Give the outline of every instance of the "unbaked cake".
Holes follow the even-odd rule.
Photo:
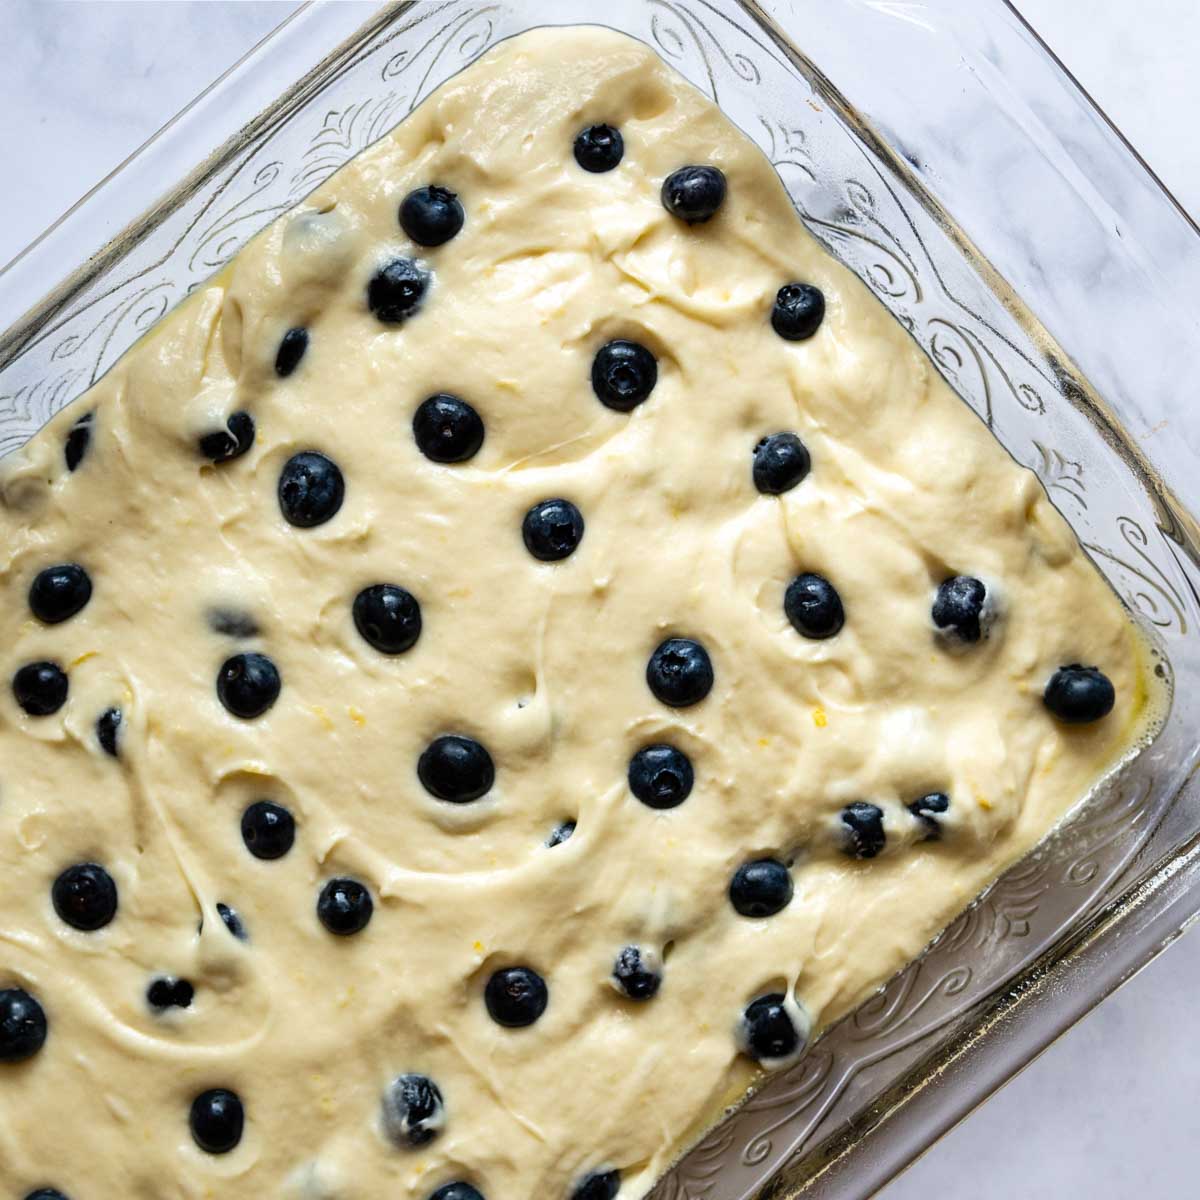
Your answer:
[[[641,44],[598,28],[534,31],[495,47],[258,237],[2,468],[0,782],[0,1178],[5,1194],[94,1200],[220,1197],[633,1200],[766,1069],[778,1069],[912,957],[1003,868],[1040,840],[1134,742],[1145,720],[1146,675],[1141,637],[1031,473],[1017,466],[868,290],[809,236],[767,160],[721,113]]]

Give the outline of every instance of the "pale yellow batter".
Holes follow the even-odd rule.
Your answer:
[[[1138,634],[1030,473],[1016,466],[867,290],[808,237],[766,160],[723,116],[643,46],[603,30],[536,31],[497,47],[270,228],[122,359],[87,396],[7,462],[0,480],[0,642],[5,680],[25,663],[50,659],[67,670],[70,696],[54,715],[26,716],[5,685],[0,710],[0,982],[37,996],[50,1024],[44,1047],[23,1063],[0,1063],[0,1189],[6,1197],[53,1185],[73,1200],[425,1197],[451,1180],[468,1180],[489,1200],[566,1197],[589,1171],[619,1169],[622,1200],[637,1198],[751,1075],[735,1036],[741,1011],[756,995],[794,988],[796,1021],[827,1026],[911,957],[1000,870],[1043,836],[1137,735],[1146,706]],[[418,755],[443,732],[477,737],[495,759],[495,787],[475,804],[441,803],[417,781]],[[285,460],[312,448],[336,460],[345,478],[345,504],[327,524],[299,529],[282,520],[275,490]],[[417,451],[410,422],[418,403],[443,390],[471,401],[487,428],[481,452],[467,463],[439,466]],[[956,653],[934,636],[929,610],[938,583],[959,572],[987,579],[1002,603],[989,637]],[[420,601],[424,629],[411,651],[386,657],[364,642],[350,618],[355,593],[379,581],[402,585]],[[705,643],[716,675],[711,696],[691,709],[660,704],[644,681],[650,651],[676,633]],[[630,414],[602,406],[588,380],[593,356],[611,338],[636,339],[658,357],[658,386]],[[404,1072],[430,1076],[446,1101],[440,1137],[402,1150],[386,1137],[380,1098]],[[691,756],[696,786],[679,807],[659,812],[635,800],[625,779],[629,756],[648,742],[672,742]],[[1044,709],[1041,690],[1056,667],[1097,664],[1115,685],[1116,709],[1091,726],[1064,726]],[[57,917],[49,889],[65,866],[103,863],[120,890],[116,919],[91,933]],[[283,680],[278,702],[258,719],[237,720],[216,699],[216,671],[239,649],[269,654]],[[422,308],[403,325],[383,325],[366,306],[367,280],[394,255],[418,256],[433,276]],[[455,189],[466,211],[462,233],[437,249],[414,247],[396,221],[402,197],[429,182]],[[784,586],[801,570],[826,575],[842,594],[846,626],[828,641],[800,638],[783,615]],[[791,860],[795,898],[767,920],[737,916],[726,893],[737,865],[765,854]],[[536,967],[550,990],[545,1015],[523,1030],[490,1019],[482,990],[492,971],[515,963]],[[521,518],[535,501],[562,495],[587,521],[580,548],[558,564],[535,561],[522,543]],[[720,167],[729,193],[716,218],[688,226],[662,207],[664,177],[692,162]],[[33,618],[25,595],[40,569],[64,561],[84,565],[95,590],[79,615],[51,626]],[[231,1154],[205,1154],[188,1133],[192,1097],[216,1086],[241,1095],[246,1133]],[[812,453],[811,475],[783,496],[759,495],[749,469],[759,438],[794,430]],[[374,898],[373,920],[356,936],[334,937],[316,920],[317,893],[335,875],[361,880]],[[777,288],[796,279],[823,289],[828,315],[810,341],[783,341],[768,321]],[[276,862],[251,856],[238,828],[244,806],[266,797],[295,814],[296,845]],[[884,809],[887,850],[861,863],[841,852],[839,810],[862,799]],[[666,962],[658,995],[636,1004],[609,986],[614,957],[630,943]],[[575,134],[596,121],[619,127],[626,147],[618,169],[591,175],[572,158]],[[195,443],[242,409],[257,423],[250,452],[214,467]],[[940,841],[929,841],[905,804],[934,789],[952,798]],[[145,989],[162,975],[192,982],[191,1007],[152,1012]],[[63,439],[82,411],[94,411],[89,449],[73,474],[63,464]],[[307,327],[308,351],[287,379],[273,370],[282,336]],[[97,744],[96,718],[114,704],[124,712],[116,759]],[[247,615],[259,631],[248,639],[212,631],[212,609]],[[247,939],[234,938],[214,910],[219,901],[240,913]],[[544,845],[564,819],[578,822],[569,842]]]

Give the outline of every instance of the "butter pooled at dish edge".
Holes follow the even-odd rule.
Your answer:
[[[26,716],[7,689],[0,703],[1,988],[24,987],[44,1005],[50,1036],[24,1064],[0,1064],[0,1183],[18,1189],[52,1184],[68,1196],[423,1196],[461,1179],[488,1197],[567,1195],[591,1172],[632,1200],[751,1082],[755,1068],[739,1052],[738,1017],[755,997],[783,991],[795,1020],[823,1029],[911,958],[993,877],[1041,838],[1141,733],[1147,686],[1141,637],[1031,473],[1016,465],[867,290],[808,236],[768,162],[714,107],[638,42],[594,28],[535,31],[497,46],[258,237],[1,469],[0,636],[7,673],[45,659],[65,668],[70,695],[53,715]],[[956,650],[935,635],[930,612],[939,583],[956,574],[981,578],[1002,602],[987,637]],[[422,753],[447,734],[485,746],[495,779],[469,804],[438,800],[417,775]],[[711,657],[713,690],[690,708],[661,704],[646,684],[650,654],[671,637],[698,639]],[[413,413],[441,392],[469,402],[485,431],[473,456],[439,463],[417,449]],[[285,463],[312,451],[336,464],[344,487],[332,516],[306,527],[286,521],[278,496]],[[595,354],[615,339],[641,344],[657,359],[653,391],[627,412],[600,404],[589,380]],[[1116,708],[1095,724],[1066,727],[1042,706],[1046,680],[1069,663],[1097,664],[1115,686]],[[418,602],[420,633],[406,650],[381,654],[355,625],[354,597],[387,582]],[[87,933],[60,919],[50,893],[60,871],[102,863],[120,896],[113,921]],[[244,721],[221,706],[214,680],[236,654],[266,655],[280,678],[275,703]],[[681,804],[652,808],[630,790],[630,758],[663,743],[685,754],[695,777]],[[846,618],[834,637],[802,638],[783,614],[788,582],[807,571],[835,584]],[[465,221],[441,246],[415,246],[396,219],[405,196],[432,183],[456,192]],[[663,208],[662,181],[689,163],[719,167],[728,191],[713,219],[689,225]],[[93,584],[86,606],[61,624],[38,622],[25,598],[39,570],[78,562]],[[189,1106],[211,1088],[237,1092],[246,1128],[231,1153],[206,1154],[189,1133]],[[508,1028],[489,1015],[484,986],[496,970],[533,968],[549,996],[533,1024]],[[429,283],[413,316],[388,325],[366,303],[371,277],[393,259],[417,259]],[[787,865],[793,894],[773,916],[741,916],[728,893],[739,866],[769,857]],[[757,491],[751,471],[760,438],[793,431],[812,455],[809,475],[779,496]],[[443,1102],[421,1146],[396,1145],[402,1114],[381,1101],[401,1075],[433,1080]],[[522,523],[547,499],[570,501],[582,523],[574,550],[557,561],[535,557]],[[820,288],[827,311],[814,337],[790,343],[771,329],[772,300],[792,280]],[[292,814],[295,841],[279,858],[256,858],[242,841],[243,810],[264,799]],[[842,810],[859,801],[882,809],[887,848],[868,862],[847,857]],[[571,151],[579,130],[602,122],[619,129],[625,150],[613,170],[583,170]],[[613,967],[630,946],[661,985],[641,1002],[613,987]],[[194,986],[189,1005],[152,1010],[146,987],[164,977]],[[907,805],[932,792],[950,797],[937,840]],[[87,448],[68,472],[63,442],[87,412]],[[119,708],[113,756],[97,740],[97,719]],[[214,464],[197,445],[225,430],[227,458]]]

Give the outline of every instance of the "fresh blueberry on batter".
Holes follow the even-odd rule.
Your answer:
[[[487,749],[476,740],[460,735],[444,735],[434,739],[421,755],[418,764],[418,776],[425,789],[437,799],[452,803],[468,803],[479,799],[491,789],[495,778],[494,763]]]
[[[375,650],[388,655],[396,655],[408,650],[417,642],[422,629],[422,619],[419,603],[408,591],[394,584],[376,584],[363,589],[356,596],[352,606],[353,620],[359,633]]]
[[[89,448],[94,414],[90,412],[80,417],[68,433],[64,445],[64,458],[69,471],[74,472],[82,462]]]
[[[210,432],[201,436],[198,443],[200,452],[215,464],[226,462],[242,456],[252,447],[255,437],[255,425],[252,417],[244,411],[239,411],[232,414],[226,421],[227,429]]]
[[[330,880],[323,887],[317,902],[317,914],[321,923],[329,932],[338,936],[349,936],[361,932],[371,920],[374,905],[370,892],[363,883],[351,878],[342,877]]]
[[[305,354],[309,344],[309,331],[303,327],[293,327],[286,331],[280,343],[275,360],[275,371],[279,377],[288,377],[295,371]]]
[[[624,151],[623,139],[619,130],[607,124],[597,124],[583,129],[576,138],[574,144],[574,157],[581,168],[592,173],[603,173],[614,169],[621,161]]]
[[[105,752],[114,758],[118,756],[118,736],[123,717],[121,709],[117,707],[110,707],[101,714],[96,723],[96,734],[98,743]]]
[[[188,980],[169,977],[161,977],[153,980],[147,989],[146,996],[149,1006],[156,1011],[164,1011],[172,1007],[189,1008],[194,997],[194,987]]]
[[[0,989],[0,1063],[20,1062],[29,1059],[42,1048],[48,1034],[48,1023],[42,1006],[34,996],[20,988]]]
[[[793,579],[786,589],[784,601],[784,611],[793,628],[804,637],[815,640],[832,637],[840,631],[844,623],[844,609],[838,592],[828,580],[818,574],[806,572]]]
[[[932,607],[932,619],[939,632],[965,643],[979,642],[984,630],[981,620],[983,616],[986,597],[986,586],[978,579],[967,576],[953,576],[939,585]]]
[[[426,399],[417,409],[413,418],[413,433],[418,448],[427,458],[440,463],[457,463],[469,460],[479,451],[484,440],[485,432],[483,422],[476,410],[460,397],[447,393],[438,393]]]
[[[606,343],[595,355],[591,372],[592,387],[597,397],[607,408],[622,412],[630,412],[649,397],[657,381],[657,359],[647,348],[633,341],[619,339]]]
[[[229,933],[239,941],[248,941],[248,935],[241,917],[237,911],[223,902],[217,902],[215,906],[218,914]]]
[[[738,867],[732,878],[729,888],[729,898],[735,910],[742,916],[753,918],[765,918],[778,913],[789,904],[793,896],[793,883],[786,864],[774,859],[765,858],[746,862]]]
[[[584,520],[578,508],[569,501],[561,498],[551,498],[537,503],[528,510],[522,523],[522,533],[525,546],[532,556],[544,562],[559,561],[571,555],[578,546],[584,534]]]
[[[654,809],[671,809],[685,801],[692,790],[694,780],[693,766],[686,754],[669,744],[656,744],[639,749],[631,758],[628,769],[628,780],[630,789],[638,800]]]
[[[744,1049],[748,1055],[758,1061],[786,1058],[794,1053],[800,1045],[800,1038],[790,1015],[785,1006],[785,996],[780,993],[771,993],[753,1000],[745,1010],[743,1027]]]
[[[244,844],[251,855],[262,860],[273,860],[283,857],[293,846],[295,835],[295,821],[290,811],[285,807],[268,800],[260,800],[252,803],[244,810],[241,821],[241,831]]]
[[[724,201],[727,189],[725,176],[717,167],[704,165],[691,165],[680,168],[667,177],[662,186],[661,197],[663,205],[672,215],[690,224],[706,222],[714,216]]]
[[[841,813],[841,821],[843,828],[843,850],[851,857],[862,860],[874,858],[884,849],[886,842],[882,808],[869,802],[857,801],[846,806]]]
[[[788,284],[779,289],[771,313],[772,326],[778,335],[788,341],[797,341],[809,339],[818,331],[825,314],[825,299],[823,293],[815,286],[798,282]]]
[[[617,1170],[602,1172],[594,1172],[583,1178],[576,1186],[571,1195],[571,1200],[615,1200],[620,1188],[620,1175]]]
[[[387,324],[400,324],[413,315],[418,308],[428,288],[430,276],[410,259],[398,258],[387,263],[376,272],[369,283],[367,291],[368,307],[380,322]]]
[[[317,451],[306,451],[294,455],[284,466],[278,481],[278,500],[283,517],[293,526],[304,528],[314,527],[329,521],[340,509],[344,500],[345,485],[341,470],[329,457]]]
[[[235,1149],[241,1140],[244,1127],[244,1109],[239,1096],[233,1091],[223,1088],[213,1088],[205,1091],[196,1096],[191,1105],[189,1119],[191,1133],[197,1147],[210,1154],[225,1154]]]
[[[92,583],[86,570],[77,563],[65,563],[45,568],[39,572],[32,582],[28,595],[29,608],[39,620],[46,624],[58,624],[77,614],[86,606],[92,595]]]
[[[651,655],[646,670],[646,679],[651,692],[663,703],[673,707],[688,707],[701,701],[709,694],[714,682],[713,668],[708,653],[697,640],[676,637],[663,641]]]
[[[28,715],[38,717],[51,715],[59,710],[66,701],[69,688],[67,675],[57,663],[46,661],[39,661],[24,665],[15,672],[12,681],[12,690],[16,702]]]
[[[455,237],[463,227],[465,216],[463,207],[454,191],[438,185],[431,185],[409,192],[400,206],[399,221],[406,234],[416,243],[424,247],[440,246]]]
[[[662,982],[662,976],[660,972],[648,968],[639,947],[632,945],[623,948],[619,953],[613,966],[612,977],[619,990],[631,999],[639,1001],[649,1000],[657,994]]]
[[[53,883],[51,894],[54,908],[60,918],[75,929],[83,931],[95,931],[109,924],[115,917],[118,907],[118,892],[115,882],[105,868],[96,863],[86,862],[66,868]]]
[[[519,1028],[531,1025],[541,1017],[548,1004],[548,989],[542,977],[529,966],[514,966],[498,970],[491,975],[485,987],[485,1004],[492,1019],[506,1028]]]
[[[472,1185],[463,1181],[456,1181],[445,1185],[432,1194],[429,1200],[484,1200],[483,1195]]]
[[[440,1133],[445,1121],[444,1103],[440,1090],[430,1078],[417,1074],[405,1074],[396,1078],[385,1092],[383,1103],[383,1116],[385,1129],[393,1142],[403,1148],[418,1148],[431,1142]]]
[[[907,808],[922,824],[926,840],[935,840],[941,837],[941,825],[938,818],[948,811],[950,803],[949,796],[941,792],[931,792],[908,803]]]
[[[225,661],[218,672],[216,687],[220,701],[231,714],[242,719],[252,719],[260,716],[272,707],[280,694],[281,682],[278,671],[271,659],[260,653],[252,652],[234,655]]]
[[[1115,702],[1115,691],[1111,682],[1097,667],[1072,664],[1056,670],[1045,687],[1043,697],[1046,708],[1058,719],[1069,724],[1080,724],[1093,722],[1104,717],[1113,709]]]
[[[792,432],[780,432],[761,439],[754,448],[752,474],[754,484],[760,493],[774,495],[782,494],[797,486],[808,474],[811,468],[810,454],[799,437]]]
[[[26,1196],[24,1200],[68,1200],[68,1198],[61,1192],[53,1188],[46,1187],[37,1189]]]
[[[545,843],[549,849],[562,844],[569,840],[575,831],[577,826],[575,821],[567,820],[556,826]]]

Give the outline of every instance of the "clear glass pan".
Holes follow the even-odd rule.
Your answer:
[[[102,374],[149,325],[233,255],[243,243],[495,41],[536,25],[602,21],[642,39],[722,106],[772,160],[813,232],[868,283],[1016,459],[1034,469],[1101,569],[1152,635],[1175,699],[1157,739],[1033,855],[1006,874],[920,958],[710,1134],[658,1187],[661,1200],[738,1200],[750,1196],[867,1196],[1177,935],[1200,909],[1200,807],[1192,777],[1200,725],[1200,540],[1192,512],[1200,509],[1200,422],[1190,420],[1176,379],[1200,353],[1200,322],[1191,300],[1200,260],[1200,232],[1003,0],[897,3],[892,0],[609,0],[600,10],[585,0],[427,0],[375,9],[358,3],[309,5],[285,23],[0,274],[0,454],[15,448]]]

